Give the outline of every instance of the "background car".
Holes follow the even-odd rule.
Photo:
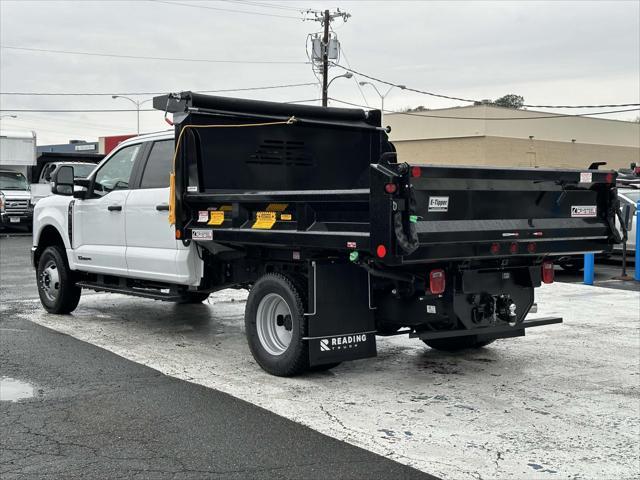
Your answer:
[[[640,201],[640,189],[636,188],[622,188],[618,190],[618,195],[621,204],[621,208],[624,209],[625,205],[631,205],[631,229],[628,231],[627,250],[632,256],[635,254],[636,238],[636,216],[637,202]],[[617,253],[622,251],[622,244],[614,245],[614,249]]]

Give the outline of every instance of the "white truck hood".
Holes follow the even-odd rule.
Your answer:
[[[12,189],[2,190],[0,188],[0,192],[4,195],[6,199],[15,199],[20,200],[25,199],[29,200],[31,197],[31,192],[28,190],[10,190]]]

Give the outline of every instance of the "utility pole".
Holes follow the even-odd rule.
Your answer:
[[[322,38],[319,33],[312,35],[312,66],[315,75],[321,74],[322,106],[328,106],[328,87],[330,82],[328,78],[329,64],[330,60],[337,60],[339,55],[339,43],[335,34],[330,33],[330,23],[337,18],[342,18],[345,23],[351,15],[345,12],[341,12],[339,8],[332,12],[328,10],[322,12],[310,10],[305,13],[315,15],[311,20],[320,22],[323,27]]]
[[[322,43],[322,63],[323,61],[322,70],[322,106],[326,107],[328,104],[328,68],[329,46],[329,26],[331,19],[329,10],[328,9],[324,11],[323,17],[324,31]]]

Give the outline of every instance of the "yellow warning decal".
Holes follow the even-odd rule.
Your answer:
[[[262,212],[257,212],[256,217],[256,221],[252,227],[254,229],[271,229],[276,221],[276,213],[271,211],[260,211]]]
[[[217,211],[210,211],[210,217],[208,223],[208,225],[212,225],[217,226],[222,225],[225,219],[225,215],[224,211],[219,210]]]
[[[291,221],[292,219],[292,215],[287,213],[282,213],[280,216],[280,220],[285,221]]]
[[[288,204],[284,204],[272,203],[267,206],[266,210],[269,212],[283,212],[288,206]]]

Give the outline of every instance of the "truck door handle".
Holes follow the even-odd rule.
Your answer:
[[[156,207],[155,207],[157,211],[169,211],[169,205],[167,204],[158,204],[160,205],[156,205]]]
[[[122,206],[120,205],[109,205],[107,208],[108,211],[120,211],[122,210]]]

